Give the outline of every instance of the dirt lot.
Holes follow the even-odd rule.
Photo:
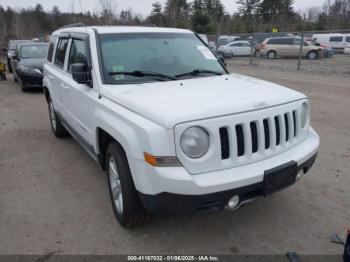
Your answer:
[[[233,71],[263,78],[306,93],[311,98],[312,112],[312,124],[321,136],[321,148],[317,162],[311,172],[295,186],[268,199],[260,199],[234,212],[224,212],[207,215],[179,216],[170,215],[156,218],[146,226],[131,230],[122,229],[114,219],[108,195],[106,178],[99,168],[72,138],[57,140],[51,133],[48,120],[47,107],[42,93],[37,92],[22,93],[18,85],[11,79],[0,83],[0,254],[153,254],[158,253],[186,254],[190,253],[211,254],[283,254],[288,251],[294,251],[300,254],[342,254],[342,246],[329,243],[328,237],[336,232],[344,236],[346,229],[350,227],[350,176],[350,78],[345,74],[299,73],[286,69],[273,70],[258,66],[252,69],[246,68],[247,60],[238,59],[229,63],[229,68]],[[292,60],[276,61],[276,63],[286,63]]]

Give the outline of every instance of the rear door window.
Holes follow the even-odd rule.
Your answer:
[[[47,56],[47,60],[50,62],[52,62],[54,49],[55,44],[57,37],[58,36],[52,36],[50,40],[50,42]]]
[[[62,38],[61,40],[60,38],[58,45],[57,44],[57,49],[55,57],[55,63],[58,67],[63,68],[65,59],[66,52],[69,40],[68,38]]]

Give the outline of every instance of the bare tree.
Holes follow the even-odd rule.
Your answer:
[[[117,6],[114,0],[99,0],[99,4],[102,10],[101,14],[101,18],[104,24],[112,25],[113,23],[114,14]]]

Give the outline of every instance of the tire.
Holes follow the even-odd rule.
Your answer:
[[[123,227],[130,228],[147,223],[151,218],[151,214],[145,209],[140,200],[135,187],[130,170],[127,158],[124,151],[117,142],[112,142],[108,147],[106,155],[106,162],[109,191],[113,210],[116,218]]]
[[[21,87],[22,92],[27,92],[28,90],[24,83],[19,79],[18,81]]]
[[[267,58],[270,59],[275,59],[277,57],[277,53],[274,51],[269,51],[267,54]]]
[[[310,60],[314,60],[318,58],[317,52],[315,51],[311,51],[307,54],[307,58]]]
[[[54,109],[53,104],[50,98],[49,97],[48,103],[49,115],[50,123],[52,131],[57,138],[61,138],[68,137],[69,135],[69,133],[62,124],[57,114]]]

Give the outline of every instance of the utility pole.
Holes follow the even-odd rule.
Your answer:
[[[251,52],[249,61],[249,65],[250,67],[253,66],[253,58],[255,50],[255,16],[256,15],[252,14],[252,30],[251,47]]]
[[[304,27],[305,23],[306,15],[304,14],[302,22],[302,26],[301,39],[300,44],[299,55],[297,69],[299,71],[301,66],[302,54],[304,39]]]

